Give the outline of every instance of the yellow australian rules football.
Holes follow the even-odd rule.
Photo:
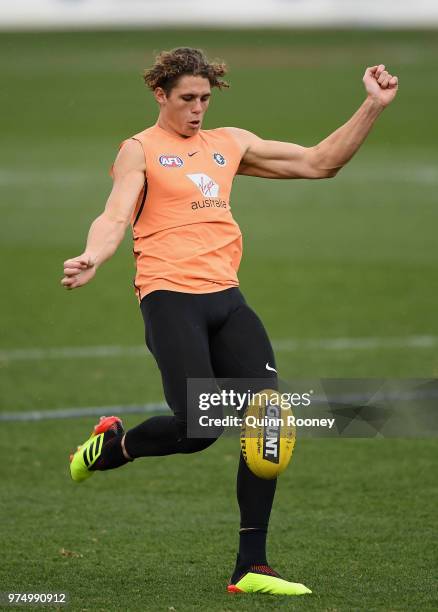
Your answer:
[[[270,389],[266,389],[255,393],[247,408],[242,422],[240,439],[242,454],[250,470],[257,476],[264,479],[275,479],[286,469],[291,459],[296,439],[296,431],[292,419],[293,414],[289,402],[283,400],[280,392]]]

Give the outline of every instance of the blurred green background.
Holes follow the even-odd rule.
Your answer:
[[[142,322],[132,288],[133,264],[129,232],[122,250],[100,271],[93,284],[77,292],[65,293],[59,284],[64,259],[82,253],[89,224],[101,211],[111,187],[108,171],[122,140],[156,121],[155,103],[141,80],[142,69],[151,64],[154,51],[179,45],[202,46],[211,57],[223,58],[229,63],[231,90],[214,93],[205,126],[235,125],[249,129],[264,137],[314,145],[348,119],[365,97],[361,78],[366,66],[382,62],[400,77],[400,96],[384,113],[360,152],[333,181],[275,181],[237,177],[232,198],[233,213],[243,229],[245,253],[240,273],[241,288],[266,325],[272,339],[438,336],[436,305],[438,287],[436,238],[438,165],[436,108],[438,99],[438,82],[430,77],[437,68],[438,39],[434,33],[387,32],[201,31],[153,31],[149,32],[2,34],[0,62],[4,85],[2,94],[1,203],[2,292],[2,349],[142,344]],[[2,359],[2,409],[7,410],[141,402],[162,397],[155,364],[146,358],[11,361]],[[320,376],[437,376],[436,343],[426,348],[404,347],[329,351],[318,348],[277,353],[281,377]]]
[[[240,273],[241,289],[264,322],[276,347],[279,372],[282,379],[322,377],[438,377],[437,267],[438,103],[438,38],[436,32],[338,31],[168,31],[2,33],[0,40],[2,146],[0,150],[1,270],[0,410],[7,412],[162,401],[161,379],[153,359],[140,349],[131,356],[72,358],[19,358],[18,350],[100,346],[141,347],[144,330],[132,284],[134,269],[129,232],[118,254],[100,270],[92,285],[70,293],[60,287],[63,260],[82,253],[89,224],[101,211],[111,187],[108,170],[123,139],[156,122],[156,106],[141,77],[158,50],[180,46],[200,46],[213,58],[223,58],[229,63],[231,90],[214,93],[204,128],[232,125],[252,130],[263,137],[314,145],[347,120],[365,98],[362,77],[367,66],[383,62],[400,79],[400,92],[393,105],[386,109],[361,151],[333,181],[273,181],[242,177],[235,179],[231,208],[244,233],[244,257]],[[117,528],[101,550],[100,590],[86,583],[97,572],[93,554],[65,559],[58,550],[78,547],[79,514],[91,530],[102,522],[125,520],[126,499],[145,484],[145,464],[137,463],[131,471],[111,476],[124,495],[115,501],[110,483],[100,496],[73,489],[66,472],[67,451],[81,441],[92,422],[48,421],[32,425],[3,424],[2,465],[7,501],[4,526],[22,533],[5,542],[16,558],[7,571],[4,589],[28,585],[41,589],[47,572],[76,597],[78,609],[247,609],[284,606],[291,602],[237,603],[224,596],[222,583],[231,568],[238,520],[231,531],[219,508],[203,508],[219,526],[227,525],[216,544],[206,544],[208,586],[203,582],[203,604],[196,599],[197,569],[188,571],[177,551],[186,546],[199,568],[201,543],[210,536],[194,527],[191,544],[170,538],[167,528],[182,529],[176,516],[163,525],[158,518],[174,503],[195,517],[200,496],[222,496],[226,503],[235,504],[231,484],[210,488],[219,464],[228,475],[228,458],[237,456],[231,441],[222,441],[197,458],[175,457],[151,464],[162,480],[179,478],[182,494],[176,498],[164,486],[129,507],[129,520],[141,530],[131,534]],[[286,475],[275,513],[276,556],[295,580],[309,580],[319,594],[298,605],[307,609],[433,609],[429,541],[437,491],[430,477],[437,448],[434,441],[339,442],[304,441]],[[154,528],[154,561],[172,573],[175,597],[170,599],[166,574],[141,585],[137,600],[128,588],[127,604],[104,569],[113,554],[116,561],[112,576],[123,581],[144,558],[135,546],[118,555],[127,538],[149,540],[148,524]],[[335,350],[321,340],[376,338],[367,349],[353,343]],[[215,583],[222,536],[226,544],[226,572],[220,565],[219,586]],[[38,522],[53,540],[38,535],[28,549]],[[191,469],[199,480],[191,502],[186,494],[192,488]],[[333,519],[337,527],[332,532],[324,526]],[[302,341],[298,351],[290,341]],[[129,426],[140,418],[128,417]]]

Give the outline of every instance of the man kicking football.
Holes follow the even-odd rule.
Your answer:
[[[113,167],[114,184],[104,211],[91,225],[85,250],[82,255],[65,261],[62,285],[69,290],[83,286],[93,278],[99,266],[113,255],[122,240],[128,225],[132,226],[136,264],[135,288],[145,325],[146,343],[161,371],[165,398],[174,415],[153,417],[125,432],[119,417],[102,417],[91,436],[71,457],[70,471],[74,481],[81,482],[96,472],[116,468],[141,457],[198,452],[212,444],[216,438],[192,438],[187,436],[187,417],[196,408],[187,402],[187,380],[191,378],[213,379],[264,379],[266,387],[277,389],[277,373],[271,343],[259,318],[247,304],[240,290],[237,275],[242,252],[241,232],[230,211],[230,192],[235,174],[259,177],[289,179],[296,178],[319,179],[333,177],[352,157],[366,138],[378,116],[395,97],[399,80],[380,65],[367,68],[363,79],[367,97],[350,120],[316,146],[305,147],[290,143],[263,140],[252,133],[235,127],[202,130],[202,122],[210,101],[211,89],[227,87],[225,64],[210,63],[200,49],[179,48],[158,54],[153,67],[145,72],[144,78],[159,106],[158,122],[123,142]],[[237,492],[241,522],[239,548],[235,567],[228,586],[229,592],[255,592],[285,595],[298,595],[312,592],[304,585],[285,580],[269,566],[266,556],[266,536],[277,480],[264,480],[252,474],[241,454],[237,477]]]

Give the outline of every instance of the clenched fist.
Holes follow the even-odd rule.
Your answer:
[[[368,95],[384,107],[391,103],[397,93],[398,87],[398,77],[391,74],[385,69],[385,65],[381,64],[366,69],[363,80]]]
[[[60,283],[67,289],[72,289],[80,287],[89,282],[94,276],[96,272],[96,263],[92,257],[86,253],[85,253],[80,256],[64,261],[64,276]]]

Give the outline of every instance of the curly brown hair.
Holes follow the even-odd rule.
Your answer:
[[[163,51],[158,54],[155,59],[155,63],[152,68],[145,70],[143,76],[145,84],[153,91],[159,86],[169,95],[170,91],[176,84],[179,78],[183,75],[201,76],[209,80],[211,87],[217,87],[221,89],[225,87],[230,87],[228,83],[220,78],[226,74],[227,68],[225,63],[209,62],[204,52],[200,49],[181,47],[167,51]]]

